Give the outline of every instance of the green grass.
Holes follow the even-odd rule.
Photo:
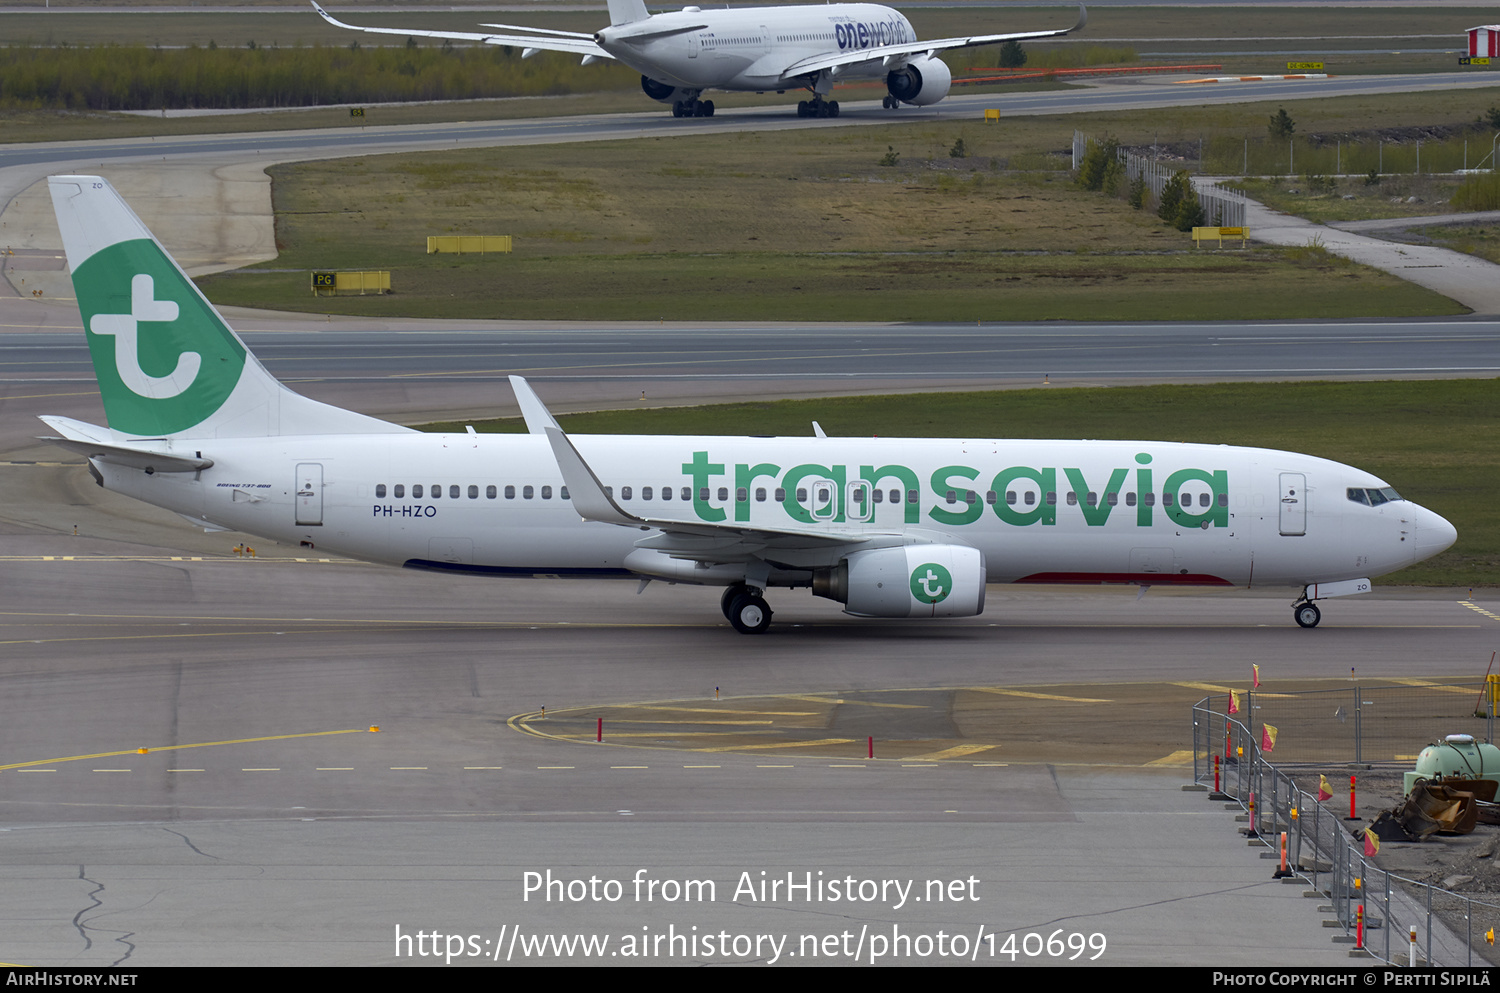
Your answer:
[[[280,257],[271,263],[201,281],[215,303],[347,314],[540,319],[986,320],[1059,319],[1127,320],[1443,314],[1463,312],[1457,304],[1391,276],[1326,256],[1296,258],[1278,249],[1231,252],[1193,251],[1189,237],[1126,204],[1077,189],[1056,149],[1067,142],[1072,120],[1024,119],[1002,129],[965,121],[492,149],[293,164],[272,168]],[[311,270],[391,270],[393,296],[313,299],[309,289]],[[509,256],[428,256],[426,236],[452,233],[513,235],[517,251]],[[960,137],[970,153],[961,160],[947,154]],[[897,167],[879,165],[890,147],[901,153]]]
[[[1444,247],[1470,254],[1500,265],[1500,224],[1421,228],[1417,233]]]
[[[1304,452],[1357,466],[1380,476],[1408,498],[1446,516],[1459,530],[1458,544],[1441,555],[1384,579],[1382,583],[1465,587],[1500,585],[1500,505],[1494,498],[1495,481],[1500,478],[1500,380],[1272,383],[1031,390],[840,398],[560,415],[559,422],[569,432],[614,434],[809,435],[815,418],[830,436],[951,437],[954,424],[963,424],[970,437],[1136,439],[1256,446]],[[520,419],[473,422],[478,431],[524,431]],[[431,431],[463,431],[463,423],[425,425]]]

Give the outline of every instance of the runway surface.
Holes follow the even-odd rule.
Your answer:
[[[318,399],[409,422],[461,416],[507,416],[517,412],[505,377],[527,375],[560,410],[629,406],[649,405],[932,389],[993,389],[1049,383],[1055,386],[1274,379],[1438,378],[1500,375],[1500,323],[1492,320],[1221,323],[1217,324],[845,325],[625,325],[617,328],[497,325],[469,328],[399,321],[375,331],[282,316],[255,315],[231,320],[272,373]],[[99,419],[87,350],[67,309],[47,308],[50,332],[0,334],[0,443],[14,453],[37,432],[36,412]]]

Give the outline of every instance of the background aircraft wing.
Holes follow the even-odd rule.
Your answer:
[[[932,56],[947,50],[1061,36],[1080,30],[1087,25],[1086,7],[1080,6],[1078,21],[1069,28],[1044,31],[1033,31],[948,38],[888,45],[813,57],[791,64],[783,72],[783,76],[795,76],[814,73],[824,70],[834,70],[836,76],[838,68],[881,61],[893,67],[903,63],[910,57],[923,55]]]
[[[543,51],[556,51],[611,60],[615,58],[592,40],[592,36],[579,33],[560,32],[500,25],[493,27],[529,32],[524,34],[455,32],[355,26],[339,21],[315,2],[311,5],[327,22],[337,27],[353,31],[409,37],[436,38],[496,45],[505,45],[522,48],[524,56],[528,50]]]

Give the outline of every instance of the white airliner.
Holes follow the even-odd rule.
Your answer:
[[[362,27],[341,23],[315,2],[313,6],[326,21],[340,28],[388,35],[450,39],[521,48],[523,59],[544,50],[581,55],[583,64],[613,59],[640,73],[645,95],[672,106],[673,117],[713,116],[714,102],[700,99],[705,90],[766,92],[808,89],[813,99],[799,103],[798,116],[837,117],[840,104],[826,99],[836,81],[885,80],[888,92],[883,106],[894,110],[904,103],[922,106],[937,103],[949,93],[953,76],[937,55],[945,50],[1061,36],[1084,28],[1087,10],[1080,5],[1077,23],[1066,29],[969,36],[919,41],[908,19],[890,7],[866,3],[712,9],[689,5],[679,11],[650,15],[642,0],[607,0],[611,24],[592,34],[485,23],[495,32],[473,33]]]
[[[986,583],[1104,583],[1302,588],[1293,606],[1296,623],[1313,628],[1321,617],[1314,600],[1369,591],[1369,578],[1410,565],[1452,546],[1456,529],[1367,472],[1316,457],[1272,450],[1161,442],[1035,441],[805,437],[569,436],[522,378],[511,378],[529,435],[428,434],[307,399],[287,389],[266,371],[105,180],[91,176],[57,176],[49,182],[109,427],[53,416],[42,419],[63,437],[48,440],[87,457],[99,485],[177,512],[198,525],[230,529],[368,560],[427,569],[514,576],[617,576],[726,587],[722,607],[734,629],[757,634],[771,623],[767,587],[807,587],[862,617],[959,617],[982,612]]]

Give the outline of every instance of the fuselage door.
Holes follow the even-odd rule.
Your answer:
[[[846,512],[845,516],[848,521],[855,522],[868,522],[873,518],[874,510],[871,484],[865,480],[856,480],[847,484],[845,504]]]
[[[798,488],[797,496],[814,522],[831,522],[837,518],[839,507],[839,488],[835,481],[825,478],[809,478],[804,481],[804,485]]]
[[[1298,536],[1306,534],[1306,508],[1307,508],[1305,475],[1298,473],[1280,473],[1280,497],[1279,524],[1280,534],[1286,536]]]
[[[295,521],[298,526],[321,526],[323,522],[323,466],[318,463],[301,463],[296,466],[295,489]]]

